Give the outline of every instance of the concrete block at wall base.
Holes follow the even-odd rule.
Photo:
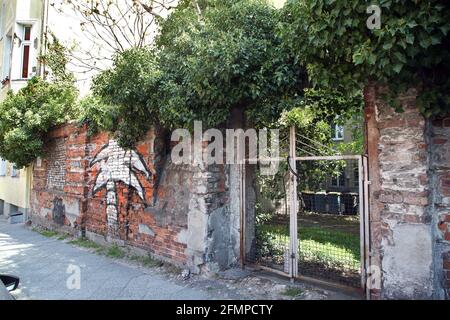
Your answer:
[[[158,261],[170,264],[177,267],[182,269],[187,267],[182,263],[174,261],[168,258],[151,252],[147,249],[137,247],[130,243],[126,241],[103,236],[90,231],[85,231],[85,237],[90,240],[104,247],[109,247],[113,245],[117,245],[126,252],[128,256],[149,257]]]
[[[80,233],[80,229],[78,228],[74,228],[67,226],[64,225],[62,226],[53,222],[53,221],[42,217],[35,214],[29,214],[29,219],[25,220],[25,222],[30,221],[31,225],[40,227],[49,230],[51,230],[67,234],[74,236],[78,235]]]
[[[414,224],[398,224],[393,229],[393,240],[391,244],[384,243],[384,254],[382,263],[383,269],[383,280],[384,284],[383,299],[430,299],[433,291],[432,268],[432,242],[430,229],[430,225]]]
[[[27,209],[19,207],[16,206],[9,203],[4,203],[4,214],[10,224],[14,224],[23,223],[26,221],[27,217]]]
[[[22,213],[15,213],[17,214],[10,215],[8,218],[8,223],[13,224],[17,224],[26,222],[25,221],[25,215]]]

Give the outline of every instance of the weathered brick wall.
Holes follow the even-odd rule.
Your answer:
[[[60,229],[101,242],[112,242],[141,249],[155,256],[189,268],[196,273],[204,269],[216,271],[236,263],[236,240],[230,237],[231,220],[233,216],[229,203],[229,183],[225,166],[210,166],[176,165],[172,163],[166,149],[165,132],[151,130],[133,151],[122,150],[105,132],[91,137],[87,136],[87,128],[66,125],[53,130],[46,141],[46,155],[39,166],[35,165],[32,195],[32,222],[54,229]]]
[[[53,156],[48,163],[47,188],[51,189],[60,190],[64,189],[65,182],[66,166],[65,162],[66,158],[65,139],[64,137],[53,140],[49,147],[49,151]]]
[[[443,287],[443,292],[437,292],[437,298],[441,298],[445,297],[450,300],[450,116],[432,120],[430,128],[430,139],[431,167],[430,169],[433,204],[433,224],[436,228],[434,230],[436,242],[434,254],[436,263],[435,265],[436,283],[436,287]]]
[[[405,112],[398,113],[382,99],[384,89],[372,86],[365,89],[367,136],[367,150],[369,158],[370,192],[371,265],[380,267],[382,279],[381,290],[372,290],[373,298],[442,298],[442,288],[445,283],[443,268],[443,258],[449,247],[444,244],[446,231],[439,236],[435,231],[438,226],[440,230],[446,229],[440,221],[447,219],[448,207],[448,191],[445,180],[448,176],[450,159],[448,143],[450,132],[442,127],[434,126],[420,114],[416,104],[416,90],[411,90],[399,99]]]
[[[83,224],[83,215],[85,211],[87,191],[85,180],[85,173],[87,165],[85,144],[86,145],[87,137],[85,128],[79,128],[69,125],[57,128],[51,132],[45,145],[45,153],[49,156],[42,159],[42,161],[36,161],[33,172],[33,178],[31,198],[31,219],[36,223],[63,228],[67,231],[75,234],[80,231]]]

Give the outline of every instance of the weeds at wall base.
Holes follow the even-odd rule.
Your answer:
[[[70,234],[47,229],[42,227],[31,227],[31,230],[40,234],[45,237],[54,239],[65,242],[71,245],[82,248],[91,250],[93,253],[106,256],[113,259],[123,259],[147,268],[162,268],[167,272],[173,274],[181,274],[181,268],[167,262],[161,261],[150,256],[143,256],[134,254],[130,254],[116,244],[109,246],[103,246],[93,241],[83,237],[81,238],[73,238]]]

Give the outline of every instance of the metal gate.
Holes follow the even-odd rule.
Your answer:
[[[369,265],[368,180],[367,160],[365,156],[357,155],[316,155],[311,150],[321,151],[320,146],[299,138],[293,126],[285,138],[289,140],[287,153],[276,158],[270,158],[271,161],[279,161],[279,171],[270,179],[265,179],[264,184],[257,182],[257,193],[266,188],[273,191],[270,195],[273,199],[266,199],[267,195],[256,201],[255,228],[255,239],[253,248],[245,258],[248,263],[294,278],[305,279],[343,286],[366,289],[366,269]],[[242,185],[249,183],[242,174]],[[241,171],[249,170],[248,162]],[[245,209],[245,194],[242,194],[244,205]],[[271,214],[266,213],[271,209]]]

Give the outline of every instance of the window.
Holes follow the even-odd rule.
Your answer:
[[[340,125],[333,123],[331,127],[332,127],[332,139],[336,141],[339,140],[343,140],[344,138],[344,127]]]
[[[31,42],[31,26],[23,26],[23,30],[22,51],[22,78],[24,79],[28,79],[29,75],[30,56]]]
[[[332,179],[331,180],[331,185],[334,187],[345,187],[345,171],[343,170],[338,174],[340,175],[333,175]]]
[[[7,164],[5,160],[1,159],[0,160],[0,176],[6,176],[6,174]]]

